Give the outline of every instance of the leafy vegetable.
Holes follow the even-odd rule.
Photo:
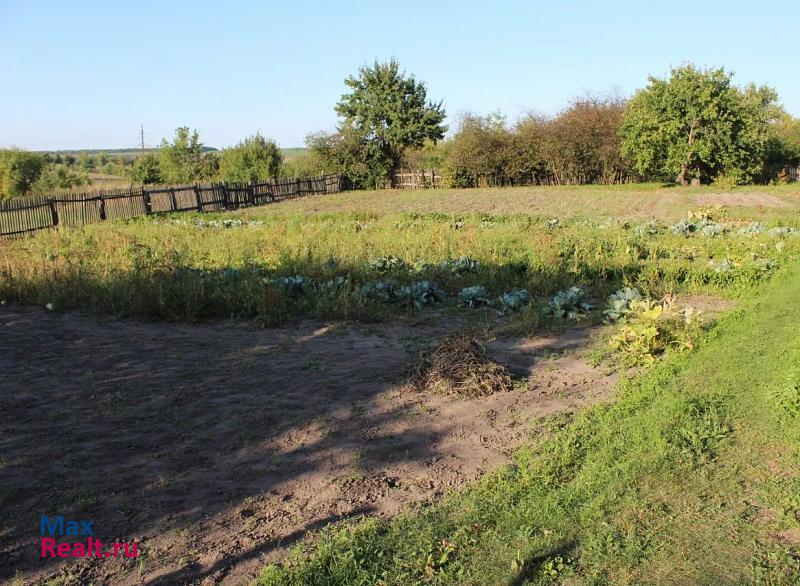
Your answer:
[[[407,299],[409,303],[417,309],[443,301],[446,297],[445,293],[433,283],[426,281],[419,281],[409,286],[403,287],[399,292],[398,296]]]
[[[463,288],[458,295],[459,304],[473,308],[485,305],[491,305],[491,301],[484,286],[480,285]]]
[[[617,291],[609,296],[607,308],[603,312],[608,321],[623,321],[633,310],[638,302],[643,299],[638,289],[626,287]]]
[[[547,304],[547,313],[560,320],[577,320],[583,312],[588,311],[592,309],[592,305],[584,301],[585,292],[577,286],[574,286],[569,289],[560,291],[549,300]]]
[[[387,303],[395,300],[398,293],[397,285],[393,281],[383,280],[377,281],[379,282],[365,284],[362,288],[362,296],[367,301],[380,302]]]
[[[504,310],[518,311],[530,304],[531,298],[529,292],[524,289],[513,289],[512,291],[504,293],[500,297],[500,301],[504,308]]]
[[[381,257],[369,262],[368,267],[372,270],[382,274],[388,274],[386,273],[407,269],[407,264],[403,259],[390,255]]]

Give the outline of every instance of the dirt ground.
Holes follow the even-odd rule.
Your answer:
[[[697,205],[702,206],[715,205],[741,207],[757,207],[780,208],[787,208],[791,207],[788,202],[774,195],[761,192],[725,192],[721,193],[697,195],[695,198]]]
[[[465,399],[415,392],[403,384],[405,372],[424,342],[462,327],[452,318],[427,319],[420,324],[302,324],[289,328],[263,330],[236,323],[197,324],[143,323],[72,313],[48,313],[40,308],[12,305],[0,308],[0,515],[0,582],[19,576],[24,583],[47,579],[66,584],[115,584],[248,583],[264,564],[327,523],[362,514],[393,515],[442,497],[499,465],[541,424],[541,417],[572,410],[607,397],[615,380],[586,362],[591,332],[578,328],[553,338],[499,339],[488,345],[489,354],[509,366],[520,382],[513,391],[479,399]],[[104,540],[137,540],[142,554],[138,559],[82,559],[69,562],[39,559],[39,524],[42,514],[94,520],[95,535]]]

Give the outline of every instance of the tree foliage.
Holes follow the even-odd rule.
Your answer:
[[[163,138],[159,152],[159,165],[161,177],[164,181],[171,183],[189,183],[203,178],[203,145],[199,139],[199,135],[197,131],[190,132],[189,127],[180,127],[175,130],[175,135],[171,143]]]
[[[136,158],[131,168],[131,179],[136,183],[147,185],[157,184],[163,182],[159,159],[154,153],[146,153]]]
[[[622,152],[643,175],[676,180],[681,184],[706,182],[722,176],[732,177],[738,184],[752,180],[762,169],[769,136],[769,126],[776,114],[775,104],[777,96],[773,89],[751,85],[741,90],[732,84],[732,75],[721,68],[702,70],[689,64],[672,70],[669,79],[650,78],[648,86],[636,93],[630,102],[622,123]]]
[[[259,134],[247,138],[234,147],[223,150],[220,158],[219,173],[222,179],[226,181],[247,182],[270,179],[279,175],[283,158],[280,150],[274,141],[266,139]]]
[[[37,195],[48,195],[56,192],[68,190],[73,188],[90,184],[91,182],[87,172],[81,168],[75,169],[71,168],[64,164],[47,164],[43,169],[40,175],[31,187],[30,192]]]
[[[41,175],[46,165],[45,157],[39,154],[16,149],[0,149],[0,200],[22,196],[28,194]]]
[[[488,185],[616,183],[630,179],[630,171],[623,163],[620,153],[619,125],[626,102],[615,96],[601,98],[586,96],[573,101],[568,108],[552,118],[532,113],[521,119],[510,129],[500,112],[484,117],[468,114],[462,117],[453,138],[445,143],[445,175],[454,187],[470,187]]]
[[[350,76],[344,82],[351,90],[342,96],[335,109],[342,121],[336,133],[324,137],[318,134],[311,137],[308,144],[327,161],[347,174],[354,183],[364,186],[384,186],[399,167],[406,148],[421,148],[427,140],[436,141],[442,139],[446,130],[444,109],[441,102],[435,103],[428,100],[425,84],[401,71],[398,62],[393,59],[386,63],[375,62],[372,66],[361,67],[357,76]]]

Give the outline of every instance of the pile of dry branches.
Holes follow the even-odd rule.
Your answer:
[[[490,395],[496,392],[508,391],[513,388],[512,379],[506,367],[487,358],[484,346],[473,336],[466,333],[445,338],[441,343],[431,350],[422,353],[418,362],[412,369],[409,377],[411,386],[419,391],[432,391],[468,397],[478,397]]]

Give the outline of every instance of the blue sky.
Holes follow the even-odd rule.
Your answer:
[[[797,4],[789,1],[551,2],[530,1],[326,2],[146,1],[128,2],[48,2],[4,0],[0,25],[0,145],[36,149],[69,148],[119,148],[137,145],[139,125],[144,124],[146,143],[154,145],[182,124],[198,129],[205,144],[222,148],[258,131],[285,147],[302,146],[308,132],[336,127],[334,105],[345,88],[342,80],[365,63],[396,57],[405,69],[427,83],[430,98],[443,100],[451,122],[463,111],[486,113],[499,109],[512,120],[527,111],[557,112],[574,96],[590,91],[629,94],[646,83],[647,75],[665,76],[670,67],[690,61],[702,66],[723,66],[735,72],[736,83],[754,82],[775,87],[788,111],[800,116],[800,81],[797,44]]]

